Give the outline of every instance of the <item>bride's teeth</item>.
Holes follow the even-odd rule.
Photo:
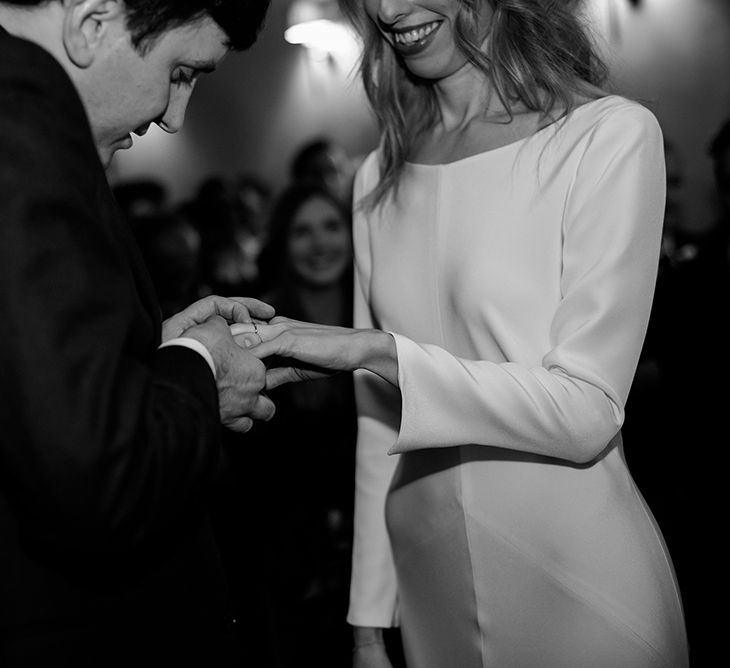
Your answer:
[[[438,24],[434,23],[427,26],[416,29],[414,29],[404,33],[395,33],[394,38],[397,43],[405,45],[410,45],[423,39],[432,32],[434,31]]]

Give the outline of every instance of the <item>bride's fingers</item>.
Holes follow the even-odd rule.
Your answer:
[[[322,329],[326,330],[333,329],[333,327],[314,322],[293,319],[283,316],[276,316],[266,323],[269,326],[280,326],[282,330],[286,329],[290,330],[307,329]]]
[[[238,345],[247,349],[260,344],[260,340],[259,335],[253,332],[248,333],[242,333],[233,335],[234,340]]]
[[[231,333],[234,337],[241,334],[253,333],[257,331],[258,329],[264,325],[264,323],[256,321],[247,322],[246,323],[240,322],[233,323],[229,325]]]
[[[319,332],[328,333],[335,328],[309,322],[294,320],[281,316],[277,316],[267,323],[254,320],[250,323],[234,323],[229,326],[233,336],[239,344],[247,348],[269,341],[286,332],[294,333],[305,330],[309,333]]]
[[[251,323],[235,323],[230,325],[230,331],[235,341],[240,345],[244,347],[249,348],[270,340],[281,334],[285,330],[285,326],[281,324],[275,326],[255,321]]]
[[[255,331],[254,323],[240,323],[232,323],[229,327],[231,333],[234,338],[240,335],[254,333]]]
[[[274,325],[287,323],[292,324],[304,324],[303,321],[294,320],[285,316],[274,316],[268,323]]]

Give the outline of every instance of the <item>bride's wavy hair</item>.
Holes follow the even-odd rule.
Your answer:
[[[516,102],[546,115],[559,108],[565,116],[572,110],[576,93],[593,99],[601,94],[597,91],[607,81],[607,69],[577,11],[582,0],[454,0],[459,5],[455,23],[456,44],[468,61],[491,78],[497,94],[510,114]],[[364,11],[362,0],[339,0],[343,12],[351,21],[363,40],[363,52],[359,67],[365,90],[378,120],[381,131],[381,171],[379,184],[367,198],[366,206],[377,206],[390,191],[396,194],[401,171],[419,134],[434,124],[438,114],[434,91],[429,82],[411,75]],[[485,35],[480,33],[480,16],[485,2],[494,11]]]

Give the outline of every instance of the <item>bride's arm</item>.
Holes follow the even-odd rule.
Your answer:
[[[268,323],[256,323],[255,332],[253,326],[233,325],[234,338],[251,352],[262,360],[278,358],[276,364],[271,366],[267,374],[267,388],[271,389],[284,383],[320,377],[339,371],[369,370],[393,385],[398,387],[398,367],[395,341],[391,334],[377,329],[358,329],[323,325],[289,319],[285,317],[276,317]]]

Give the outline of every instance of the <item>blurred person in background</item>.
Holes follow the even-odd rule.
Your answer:
[[[133,216],[129,222],[154,285],[163,318],[167,318],[182,310],[201,296],[199,288],[200,236],[192,222],[178,208],[167,211]]]
[[[704,232],[692,236],[693,252],[676,259],[664,273],[658,287],[652,315],[653,351],[657,361],[662,392],[662,423],[670,437],[663,447],[670,457],[667,463],[654,472],[673,493],[665,497],[669,503],[666,537],[674,558],[683,595],[693,668],[716,666],[717,657],[725,648],[723,628],[707,608],[706,595],[715,585],[716,574],[723,566],[716,530],[724,520],[719,511],[726,501],[720,494],[726,485],[715,460],[725,451],[727,439],[727,412],[730,401],[726,380],[730,374],[727,351],[730,334],[728,307],[730,303],[730,122],[729,118],[714,133],[708,147],[714,175],[717,213]]]
[[[665,138],[664,147],[667,189],[663,228],[662,243],[659,272],[663,271],[667,265],[671,265],[683,259],[688,253],[692,253],[692,248],[684,245],[684,233],[687,223],[685,219],[685,208],[683,204],[683,188],[685,180],[685,168],[682,156],[675,143]]]
[[[295,181],[312,181],[320,183],[329,189],[347,206],[351,205],[352,197],[353,173],[352,162],[343,146],[329,137],[316,137],[301,145],[294,154],[290,162],[290,180]]]
[[[256,300],[213,297],[197,302],[163,322],[157,297],[128,225],[111,192],[106,172],[116,151],[127,148],[154,123],[174,134],[181,126],[194,83],[233,50],[240,51],[253,44],[269,4],[265,1],[241,3],[233,0],[21,0],[0,2],[0,393],[0,665],[4,668],[55,666],[82,668],[182,665],[241,666],[243,653],[232,628],[230,595],[209,520],[209,497],[217,485],[221,464],[220,425],[243,432],[273,414],[274,406],[264,392],[265,365],[235,344],[228,323],[271,317],[274,309]]]
[[[252,243],[251,257],[256,261],[261,248],[266,238],[268,217],[273,195],[271,188],[263,178],[251,173],[244,173],[234,178],[233,183],[234,197],[240,209],[241,213],[244,243]]]
[[[250,434],[256,442],[228,449],[238,469],[237,480],[231,481],[232,499],[238,494],[239,502],[223,504],[232,510],[230,520],[220,533],[232,556],[231,571],[241,569],[245,597],[251,572],[263,571],[270,618],[268,626],[273,629],[279,656],[277,666],[289,668],[312,664],[323,668],[342,668],[351,660],[351,631],[346,619],[349,590],[353,508],[356,423],[352,377],[348,372],[323,380],[283,386],[270,393],[277,407],[276,418]],[[347,326],[352,324],[352,250],[350,213],[330,190],[316,182],[297,182],[287,187],[274,201],[268,225],[268,241],[260,256],[262,298],[280,311],[318,322]],[[246,549],[252,538],[251,531],[241,532],[241,515],[247,516],[245,525],[259,520],[260,551],[253,555]],[[256,484],[250,480],[251,467],[264,473]],[[258,518],[250,519],[245,509],[255,507]],[[253,557],[261,562],[257,568],[251,564]]]
[[[717,216],[711,229],[711,235],[707,248],[707,252],[713,253],[714,261],[710,261],[719,280],[727,276],[728,265],[730,264],[730,118],[728,118],[717,131],[708,148],[708,153],[712,161],[718,210]]]
[[[237,194],[228,179],[218,176],[210,176],[202,182],[194,199],[185,208],[193,220],[201,239],[199,287],[202,294],[217,294],[227,296],[256,293],[258,289],[258,273],[257,258],[260,247],[258,240],[253,239],[248,227],[247,211],[241,207]]]
[[[351,221],[350,212],[330,189],[314,181],[298,181],[291,184],[276,199],[267,225],[268,237],[259,259],[261,281],[260,294],[290,313],[296,313],[298,317],[328,324],[344,324],[351,320],[352,297],[351,292],[352,258]]]
[[[129,219],[139,216],[155,215],[159,213],[167,211],[169,206],[167,189],[163,183],[155,178],[150,177],[117,182],[112,187],[112,192],[123,214]]]

